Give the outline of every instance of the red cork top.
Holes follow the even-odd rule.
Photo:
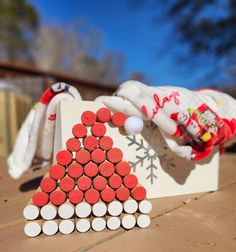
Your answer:
[[[111,149],[113,145],[113,141],[111,137],[107,136],[102,136],[104,137],[100,138],[99,143],[100,148],[104,150],[109,150]]]
[[[70,152],[67,150],[62,150],[58,152],[56,156],[57,163],[64,166],[70,164],[72,160],[72,156],[71,152]]]
[[[76,138],[74,136],[73,138],[69,138],[66,142],[67,151],[68,150],[72,152],[76,152],[80,149],[81,145],[80,141]]]
[[[87,133],[87,129],[83,124],[79,123],[79,124],[74,125],[72,129],[72,131],[73,135],[77,138],[81,138],[85,137]]]
[[[96,122],[92,127],[91,131],[93,135],[97,137],[101,137],[105,135],[104,134],[106,133],[106,128],[104,124],[100,122]]]
[[[100,108],[97,112],[96,114],[97,116],[98,121],[103,122],[101,123],[109,122],[111,118],[111,111],[107,108],[103,107],[105,108]]]
[[[85,111],[81,116],[81,120],[84,125],[87,126],[91,126],[95,123],[96,119],[96,116],[94,112],[90,111]]]
[[[58,180],[64,177],[66,173],[66,171],[64,167],[60,165],[56,164],[54,165],[52,165],[49,169],[49,173],[50,177],[56,180]]]
[[[123,127],[126,120],[126,115],[124,113],[120,112],[117,112],[113,114],[111,118],[112,122],[114,125],[114,126],[119,127]]]

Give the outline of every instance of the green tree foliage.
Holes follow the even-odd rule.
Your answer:
[[[176,30],[177,30],[185,41],[189,42],[192,48],[194,53],[210,53],[218,57],[221,57],[236,49],[236,0],[173,0],[168,0],[169,4],[168,15],[170,18],[174,18]]]
[[[33,33],[37,30],[38,24],[38,15],[36,9],[26,0],[0,0],[0,53],[1,59],[3,59],[11,61],[15,61],[21,59],[29,58],[30,52],[30,42],[33,37]]]

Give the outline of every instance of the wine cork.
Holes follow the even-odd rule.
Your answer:
[[[68,195],[69,201],[73,204],[77,204],[83,201],[83,199],[84,195],[82,191],[77,188],[73,189],[75,190],[70,191]]]
[[[33,200],[30,200],[26,207],[23,210],[23,215],[25,219],[30,220],[35,220],[39,215],[40,211],[39,207],[35,206],[32,201]]]
[[[123,155],[122,151],[118,148],[114,148],[110,149],[107,153],[107,157],[109,161],[113,163],[117,163],[121,161],[123,157]]]
[[[97,137],[101,137],[105,135],[104,134],[106,133],[106,128],[104,124],[100,122],[96,122],[92,127],[91,130],[92,134]]]
[[[52,179],[54,178],[49,177],[49,174],[46,174],[42,180],[41,179],[40,186],[41,190],[46,193],[50,193],[56,189],[57,185],[56,180]]]
[[[113,230],[117,230],[121,225],[121,221],[119,217],[113,216],[108,216],[106,217],[107,225],[108,229]]]
[[[69,165],[72,161],[72,153],[70,151],[66,150],[60,150],[56,155],[56,157],[57,163],[63,166]]]
[[[72,137],[74,138],[69,138],[66,142],[66,146],[68,151],[72,152],[76,152],[80,149],[81,145],[80,140],[76,139],[78,138]]]
[[[75,180],[72,178],[68,176],[65,176],[65,177],[61,179],[60,184],[60,189],[65,192],[69,192],[73,190],[75,186]]]
[[[85,176],[83,176],[79,178],[77,182],[77,185],[80,190],[85,191],[89,189],[91,187],[92,181],[89,177]]]
[[[129,189],[123,186],[122,186],[115,191],[116,195],[116,198],[121,201],[123,202],[127,200],[129,198],[130,194],[130,193]]]
[[[89,231],[90,227],[91,227],[90,218],[84,218],[80,219],[77,219],[76,222],[76,227],[77,231],[81,233],[85,233],[85,232]]]
[[[73,135],[77,138],[83,138],[85,137],[87,133],[87,129],[83,124],[79,123],[79,124],[74,125],[72,129],[72,131]]]
[[[92,209],[91,205],[84,201],[76,205],[75,211],[77,216],[81,218],[85,218],[89,216],[91,213]]]
[[[136,200],[132,199],[129,199],[125,201],[123,205],[124,209],[125,212],[129,214],[133,214],[134,213],[138,210],[138,204]]]
[[[111,111],[107,108],[103,107],[105,108],[100,108],[97,112],[96,114],[98,121],[103,122],[101,123],[109,122],[111,118]]]
[[[27,221],[24,227],[24,232],[27,236],[31,237],[35,237],[39,235],[41,233],[41,229],[42,221],[36,220],[38,221]]]
[[[123,209],[123,204],[119,201],[115,200],[108,204],[108,213],[112,216],[118,216],[122,213]]]
[[[75,209],[74,205],[69,202],[69,200],[66,200],[66,202],[59,206],[58,211],[58,215],[63,219],[70,219],[74,214],[75,213]]]
[[[103,162],[101,165],[100,163],[99,169],[99,173],[102,175],[100,176],[109,177],[114,174],[115,169],[113,163],[109,162],[110,161],[107,161]]]
[[[93,181],[93,186],[95,189],[100,191],[106,188],[107,186],[107,179],[101,176],[98,176],[94,178]]]
[[[109,150],[111,149],[113,145],[113,141],[111,137],[107,136],[104,136],[100,138],[99,141],[99,147],[103,150]]]
[[[146,228],[150,225],[151,221],[149,216],[145,214],[139,214],[137,218],[137,225],[141,228]]]
[[[66,195],[65,192],[61,191],[60,188],[58,188],[50,194],[50,201],[53,205],[58,206],[59,206],[64,203],[66,199]]]
[[[98,217],[94,217],[96,218],[92,218],[91,226],[93,230],[99,232],[105,229],[106,227],[106,222],[104,218]]]
[[[86,126],[91,126],[95,123],[96,119],[96,115],[91,111],[86,111],[82,113],[81,118],[82,123]]]
[[[40,188],[34,193],[34,194],[32,198],[32,201],[35,206],[41,207],[47,204],[49,200],[49,197],[47,193],[41,191]]]
[[[73,232],[75,228],[75,224],[74,219],[65,219],[67,220],[62,220],[59,224],[59,231],[63,234],[69,234]]]
[[[66,172],[65,168],[62,166],[58,164],[54,164],[56,165],[52,165],[49,169],[49,173],[50,177],[56,180],[62,179],[65,176]]]
[[[114,126],[119,127],[123,127],[126,120],[126,115],[124,113],[120,112],[117,112],[113,114],[111,118],[111,120]]]
[[[128,230],[133,228],[134,227],[136,223],[136,219],[134,215],[130,214],[122,214],[121,219],[121,223],[124,228]]]
[[[50,220],[54,219],[57,215],[57,207],[56,207],[50,203],[47,204],[40,209],[40,213],[43,219],[46,220]]]
[[[114,189],[113,189],[109,187],[105,188],[105,189],[101,191],[101,197],[104,202],[108,203],[114,200],[115,198],[115,193]]]
[[[122,179],[119,175],[115,174],[114,174],[109,178],[108,182],[110,187],[114,189],[119,189],[117,188],[121,187],[122,183]]]
[[[46,220],[48,221],[44,221],[42,227],[42,231],[45,235],[50,236],[52,236],[56,234],[58,230],[59,227],[58,222],[60,221],[56,220]]]
[[[98,144],[98,141],[96,137],[94,136],[88,136],[84,138],[83,142],[84,148],[85,148],[90,151],[91,151],[97,148]]]
[[[95,177],[98,173],[99,170],[97,164],[94,163],[90,161],[90,162],[85,165],[84,167],[84,171],[85,175],[86,175],[91,178]]]
[[[138,201],[141,201],[145,199],[146,195],[146,190],[145,188],[141,186],[138,186],[132,190],[131,193],[132,198]]]
[[[131,167],[129,163],[125,161],[122,161],[116,164],[116,173],[123,177],[128,175],[129,173],[130,175]]]
[[[84,149],[80,149],[76,154],[76,157],[75,157],[78,163],[82,164],[83,165],[89,162],[90,160],[90,154],[88,150]]]
[[[91,188],[87,190],[84,195],[85,201],[90,204],[94,204],[98,202],[100,198],[100,194],[99,193],[96,189],[92,188]]]
[[[132,189],[136,187],[138,183],[138,179],[137,179],[136,175],[132,174],[128,174],[130,175],[125,176],[123,180],[123,182],[124,186],[128,188],[128,189]]]
[[[146,200],[143,200],[140,202],[138,207],[140,212],[144,214],[146,214],[150,213],[152,209],[152,205],[150,201]]]
[[[103,150],[98,148],[94,150],[93,150],[91,154],[91,157],[92,161],[98,164],[103,163],[106,157],[106,156]]]
[[[107,212],[107,205],[103,202],[102,201],[95,203],[92,207],[92,211],[93,215],[97,217],[101,217],[105,215]]]
[[[67,171],[70,177],[74,178],[75,179],[79,178],[80,177],[83,175],[83,167],[79,164],[75,162],[74,162],[70,164]]]

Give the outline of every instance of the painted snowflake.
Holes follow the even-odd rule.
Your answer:
[[[158,139],[159,151],[153,148],[152,145],[147,143],[144,139],[134,135],[135,136],[128,136],[126,137],[128,141],[128,146],[135,149],[137,153],[135,161],[129,161],[134,173],[135,173],[138,167],[145,168],[147,174],[146,179],[150,184],[153,184],[156,179],[158,178],[157,173],[158,168],[156,160],[159,159],[160,164],[163,168],[163,166],[168,170],[174,167],[175,167],[174,160],[174,158],[167,155],[167,147],[165,142],[163,138],[161,137]]]

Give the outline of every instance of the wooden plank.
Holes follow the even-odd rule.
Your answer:
[[[121,251],[151,251],[166,251],[170,252],[175,251],[208,251],[221,252],[223,251],[232,252],[236,251],[236,203],[235,199],[236,189],[236,182],[219,191],[208,195],[196,201],[192,204],[178,209],[153,220],[150,228],[143,230],[136,228],[119,236],[114,239],[105,242],[99,245],[94,244],[83,248],[83,251],[104,251],[108,251],[112,248],[112,252]]]

